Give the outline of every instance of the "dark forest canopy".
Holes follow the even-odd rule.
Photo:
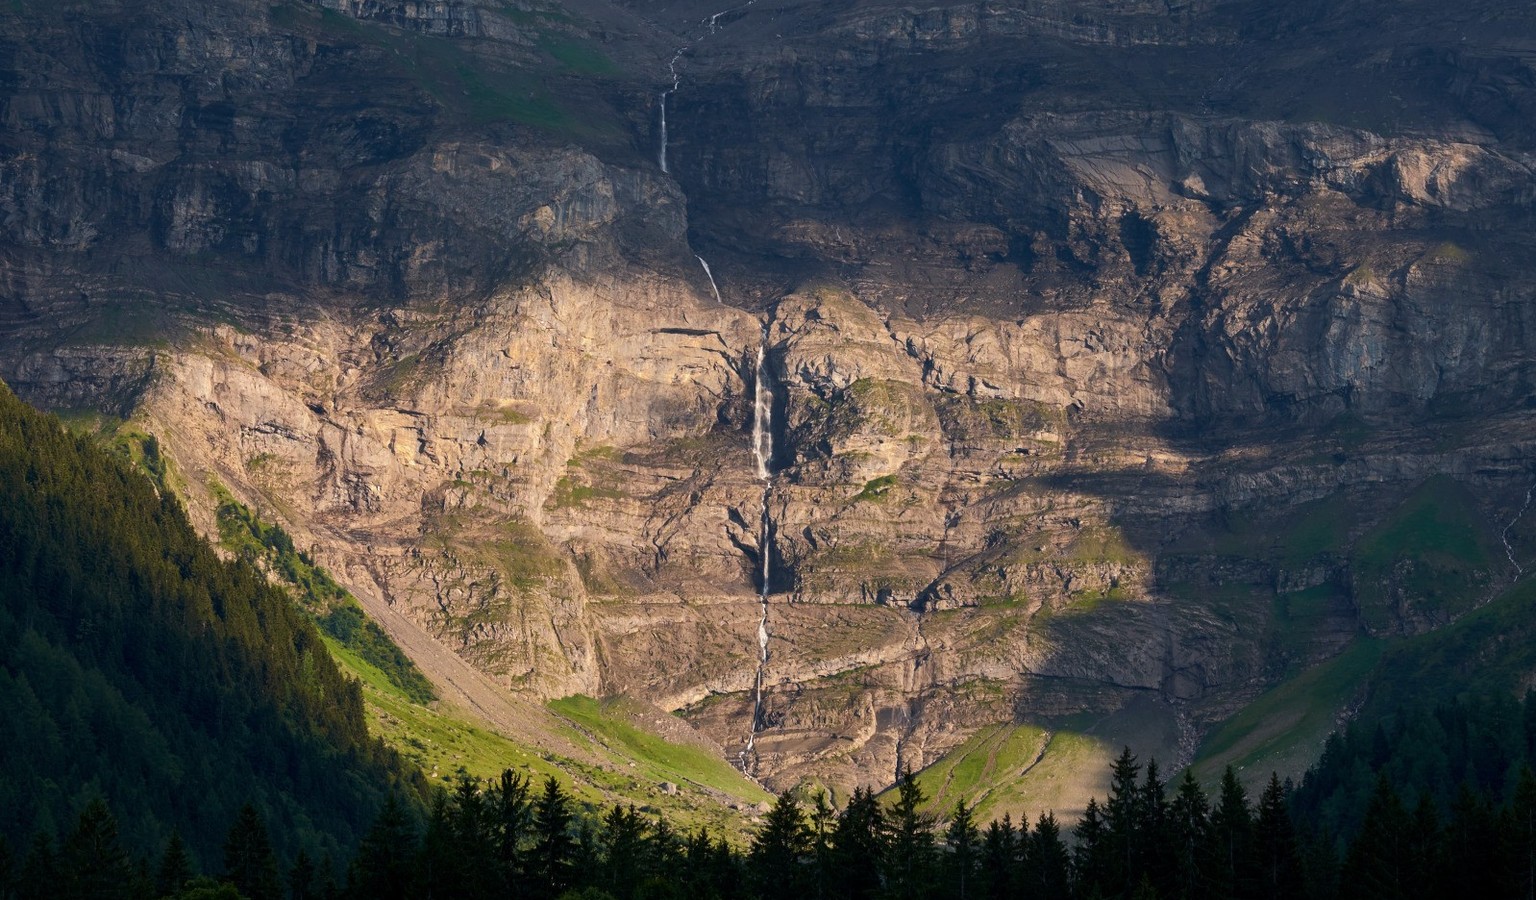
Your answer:
[[[388,791],[422,783],[367,732],[359,686],[339,673],[316,630],[285,594],[248,563],[222,560],[192,529],[176,499],[89,438],[74,435],[0,386],[0,772],[0,833],[23,844],[32,832],[64,833],[90,798],[103,798],[117,815],[125,844],[135,851],[156,851],[178,829],[192,857],[206,864],[217,860],[225,830],[246,803],[273,824],[282,853],[350,854],[362,825],[374,816]]]

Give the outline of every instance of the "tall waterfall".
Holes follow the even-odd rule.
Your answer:
[[[772,491],[773,427],[773,396],[769,381],[770,375],[766,354],[769,327],[765,322],[762,341],[757,349],[752,444],[757,476],[763,483],[761,507],[759,547],[760,567],[760,615],[757,633],[759,653],[757,670],[754,682],[752,715],[746,745],[741,755],[742,769],[750,775],[755,766],[755,739],[762,722],[762,698],[770,635],[768,628],[769,599],[771,571],[772,525],[769,505]]]
[[[760,566],[760,611],[757,631],[758,659],[753,688],[752,716],[745,746],[740,755],[740,767],[745,774],[752,775],[756,768],[755,740],[762,723],[763,688],[771,637],[768,622],[772,567],[773,526],[769,507],[773,485],[773,396],[767,359],[769,323],[765,321],[756,357],[754,410],[752,429],[752,445],[757,477],[762,483],[759,546]],[[668,65],[672,86],[661,93],[659,99],[659,143],[657,160],[661,172],[669,175],[667,113],[668,101],[679,89],[683,77],[679,65],[692,46],[686,45],[676,50]],[[740,5],[712,14],[701,21],[710,36],[723,28],[721,18],[751,6],[756,0],[748,0]],[[708,279],[717,303],[722,303],[721,293],[708,263],[702,256],[696,256]]]

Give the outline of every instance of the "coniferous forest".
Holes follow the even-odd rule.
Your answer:
[[[863,789],[833,805],[826,796],[781,795],[744,848],[619,805],[600,815],[576,803],[554,778],[537,785],[512,771],[488,783],[463,773],[438,790],[367,733],[359,688],[338,671],[301,603],[270,582],[249,553],[222,560],[190,527],[175,498],[90,438],[76,436],[0,389],[0,841],[0,900],[46,898],[557,898],[1221,898],[1530,897],[1536,889],[1536,697],[1480,697],[1409,709],[1334,736],[1300,784],[1271,780],[1253,797],[1231,769],[1210,792],[1186,772],[1170,778],[1126,749],[1111,771],[1111,790],[1070,827],[1044,810],[1034,822],[979,822],[961,805],[934,819],[910,774],[884,797]]]

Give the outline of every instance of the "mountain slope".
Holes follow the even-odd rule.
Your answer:
[[[1532,153],[1532,20],[1514,3],[1264,2],[812,3],[491,2],[64,3],[0,7],[5,104],[0,371],[37,403],[132,413],[186,473],[194,521],[214,532],[212,480],[277,523],[419,659],[433,655],[512,729],[526,707],[571,695],[635,698],[678,715],[776,789],[811,778],[846,792],[1034,728],[1079,732],[1178,764],[1255,698],[1331,659],[1347,670],[1371,644],[1444,628],[1508,586],[1533,553],[1522,503],[1536,471]],[[1327,706],[1352,707],[1351,679],[1327,679]]]
[[[175,828],[206,866],[218,863],[224,833],[243,804],[253,802],[284,839],[318,854],[349,852],[388,791],[420,791],[421,780],[367,734],[359,688],[338,672],[315,629],[293,607],[289,598],[249,565],[222,561],[188,524],[177,501],[88,439],[75,436],[2,389],[0,397],[0,693],[6,732],[0,751],[5,771],[1,830],[21,846],[36,827],[55,832],[69,825],[84,799],[99,795],[113,804],[138,851],[156,852]]]

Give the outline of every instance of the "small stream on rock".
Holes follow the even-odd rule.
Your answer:
[[[1510,531],[1515,527],[1530,507],[1536,488],[1536,484],[1532,484],[1527,491],[1522,505],[1512,520],[1501,530],[1501,540],[1507,557],[1516,570],[1516,580],[1523,576],[1523,568],[1517,561],[1509,536]]]

